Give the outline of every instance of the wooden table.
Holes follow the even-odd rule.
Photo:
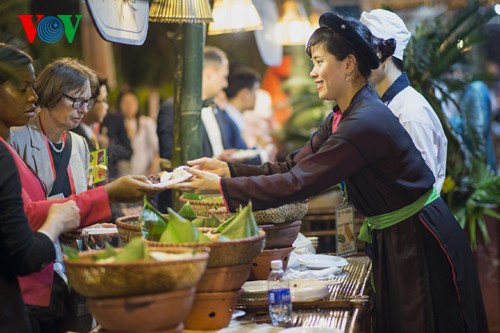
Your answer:
[[[337,328],[347,333],[371,332],[371,324],[370,309],[371,301],[368,285],[372,267],[371,261],[367,256],[355,255],[347,258],[349,265],[343,268],[346,272],[339,279],[342,283],[330,286],[330,294],[326,299],[315,301],[293,303],[293,326],[322,327]],[[271,321],[268,314],[267,303],[259,299],[239,298],[236,308],[246,311],[245,315],[232,321],[228,328],[216,331],[220,333],[242,332],[263,333],[267,332],[274,333],[283,328],[275,328],[269,325]],[[186,330],[184,332],[199,332]]]
[[[341,283],[329,286],[329,296],[321,300],[306,302],[293,302],[293,326],[337,328],[346,333],[371,333],[371,321],[370,312],[371,300],[369,286],[370,277],[372,266],[371,261],[366,255],[354,255],[346,258],[349,264],[343,268],[346,273],[337,278]],[[217,330],[184,330],[183,333],[207,333],[211,332],[224,333],[277,333],[284,329],[280,327],[273,327],[268,313],[267,299],[264,303],[261,299],[251,299],[239,298],[236,308],[245,312],[243,316],[232,320],[228,327]],[[91,332],[101,332],[99,327]]]

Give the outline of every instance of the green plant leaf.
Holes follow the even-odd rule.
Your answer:
[[[159,241],[162,235],[166,229],[168,223],[164,216],[151,205],[145,195],[144,200],[143,210],[139,217],[139,225],[140,223],[142,233],[145,239],[153,241]]]
[[[95,261],[105,259],[116,256],[117,253],[115,249],[110,244],[106,243],[105,246],[104,251],[96,254],[91,258]]]
[[[74,248],[64,244],[62,244],[62,249],[64,254],[67,255],[68,259],[71,260],[78,260],[79,258],[78,250],[77,250]]]
[[[197,218],[197,214],[196,213],[192,207],[189,201],[183,205],[179,211],[178,214],[187,219],[191,221],[192,221]]]
[[[118,253],[115,257],[115,263],[126,262],[130,262],[145,259],[149,259],[150,257],[149,253],[149,249],[146,243],[140,238],[134,238],[127,244],[122,252]]]
[[[160,238],[160,242],[165,243],[174,243],[172,244],[198,242],[199,237],[199,233],[197,228],[188,220],[184,218],[170,208],[167,208],[168,214],[168,225],[165,231]]]

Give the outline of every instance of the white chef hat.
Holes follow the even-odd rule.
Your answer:
[[[379,38],[387,39],[394,38],[396,41],[396,48],[393,57],[403,60],[404,51],[410,39],[411,35],[401,18],[393,12],[381,9],[375,9],[369,12],[363,12],[361,15],[360,21],[367,26],[373,35]]]

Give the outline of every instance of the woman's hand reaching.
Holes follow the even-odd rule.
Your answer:
[[[150,180],[145,176],[129,176],[131,175],[121,177],[114,181],[104,186],[108,194],[110,202],[121,202],[125,203],[132,202],[137,202],[142,200],[144,196],[152,196],[165,190],[165,188],[153,186]]]
[[[205,171],[198,170],[194,168],[186,168],[185,170],[194,175],[194,177],[190,178],[189,181],[184,182],[168,186],[167,188],[180,190],[184,192],[190,192],[194,193],[207,194],[220,193],[220,185],[219,185],[221,177],[214,173]]]
[[[229,168],[227,163],[213,158],[208,158],[204,157],[196,160],[187,161],[187,164],[193,167],[193,168],[212,173],[221,177],[230,177],[230,173]]]

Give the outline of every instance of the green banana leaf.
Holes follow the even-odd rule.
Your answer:
[[[192,221],[197,218],[197,214],[196,213],[189,202],[188,202],[184,204],[179,211],[178,214],[187,219],[191,221]]]
[[[206,197],[202,194],[199,194],[187,192],[184,192],[183,195],[184,198],[188,200],[196,200],[200,201],[204,199]]]
[[[110,244],[106,243],[105,246],[104,251],[100,253],[98,253],[92,257],[93,261],[101,260],[113,257],[117,255],[117,252],[114,247],[113,248]]]
[[[181,243],[189,243],[198,242],[199,237],[199,233],[197,228],[188,220],[184,218],[170,208],[167,208],[168,212],[168,225],[166,229],[160,238],[160,242],[165,243],[172,243],[176,244]]]
[[[221,221],[214,215],[210,216],[212,217],[198,217],[191,221],[192,224],[197,227],[216,228],[220,226],[221,225]]]
[[[79,258],[78,250],[77,250],[74,248],[64,244],[62,244],[62,248],[65,255],[66,254],[69,260],[78,260]]]
[[[226,237],[231,240],[240,239],[246,238],[258,235],[258,227],[252,212],[252,206],[250,201],[249,204],[235,215],[222,224],[217,230],[222,236]]]
[[[145,259],[149,259],[150,257],[149,249],[146,243],[140,238],[135,238],[129,242],[122,252],[118,253],[115,258],[115,263],[128,262]]]
[[[144,200],[143,210],[139,218],[139,225],[140,223],[142,233],[145,239],[153,241],[159,241],[162,235],[166,229],[168,223],[165,219],[163,215],[158,211],[150,204],[145,195]]]

